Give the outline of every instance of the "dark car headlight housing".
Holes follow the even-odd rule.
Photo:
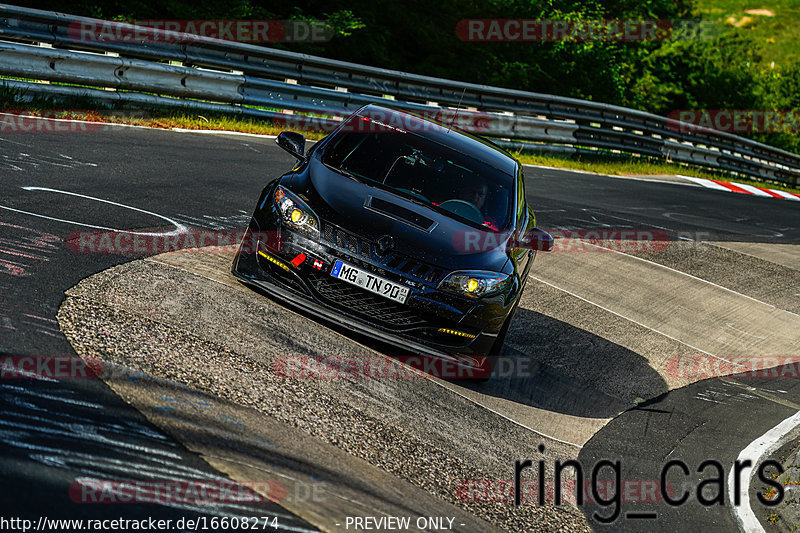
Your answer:
[[[296,195],[287,189],[281,186],[277,186],[274,195],[274,203],[280,215],[282,221],[291,227],[311,235],[319,235],[319,229],[320,225],[319,220],[315,213],[307,206],[305,202]]]
[[[456,294],[473,298],[478,298],[494,294],[500,292],[506,287],[511,277],[507,274],[489,271],[474,270],[465,270],[463,271],[455,271],[451,273],[442,280],[439,285],[439,289]]]

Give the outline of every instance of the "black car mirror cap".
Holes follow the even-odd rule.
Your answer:
[[[536,251],[544,251],[548,252],[553,250],[554,242],[553,236],[547,232],[539,228],[534,227],[533,229],[528,232],[526,240],[529,248]]]
[[[283,149],[301,161],[305,159],[305,147],[306,139],[302,134],[291,131],[283,131],[278,136],[276,140],[277,144]]]

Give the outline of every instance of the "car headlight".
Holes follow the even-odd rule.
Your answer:
[[[496,272],[475,270],[477,271],[456,271],[449,274],[439,285],[439,289],[445,290],[457,294],[477,298],[493,294],[502,291],[506,286],[510,279],[510,275]]]
[[[315,213],[296,195],[282,186],[277,186],[274,195],[274,203],[278,210],[283,222],[296,229],[309,233],[319,235],[319,220]]]

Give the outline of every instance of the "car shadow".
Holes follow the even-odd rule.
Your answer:
[[[649,364],[645,358],[633,351],[587,331],[551,317],[520,307],[516,312],[503,349],[488,380],[466,379],[448,379],[447,375],[440,374],[441,366],[432,363],[428,373],[447,381],[483,394],[554,412],[587,418],[609,418],[635,406],[636,402],[658,396],[668,390],[666,382]],[[409,357],[397,349],[370,338],[360,337],[359,341],[373,349],[400,360]],[[341,331],[346,335],[353,337],[352,333]]]
[[[502,354],[495,363],[491,379],[481,384],[461,379],[458,384],[481,393],[546,410],[583,417],[602,418],[614,416],[634,406],[636,401],[655,397],[669,390],[666,383],[645,358],[633,351],[587,331],[546,315],[519,307],[515,315]]]
[[[288,305],[297,313],[371,349],[407,364],[411,360],[422,360],[421,364],[409,364],[436,377],[480,393],[559,413],[590,418],[605,418],[612,417],[636,405],[635,400],[646,400],[667,392],[667,384],[642,356],[631,350],[570,324],[521,307],[517,309],[502,352],[489,379],[485,381],[477,379],[457,379],[449,376],[479,375],[483,373],[447,372],[453,368],[442,364],[438,358],[413,354],[375,338],[360,334],[324,318],[312,314],[287,302],[276,300],[269,294],[256,288],[257,292],[281,304]]]

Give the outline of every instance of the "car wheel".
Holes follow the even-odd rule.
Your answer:
[[[484,367],[487,371],[480,377],[475,380],[481,383],[486,382],[491,379],[493,370],[502,351],[503,346],[517,307],[515,303],[514,307],[506,319],[497,337],[485,357]]]
[[[527,281],[527,275],[522,284],[519,295],[511,311],[502,326],[495,341],[490,348],[486,356],[486,364],[488,371],[485,377],[482,378],[478,381],[483,382],[487,381],[491,378],[492,372],[501,353],[508,332]]]
[[[512,311],[506,319],[496,339],[492,345],[487,355],[491,359],[496,360],[496,358],[500,356],[505,340],[516,310],[516,305]]]

